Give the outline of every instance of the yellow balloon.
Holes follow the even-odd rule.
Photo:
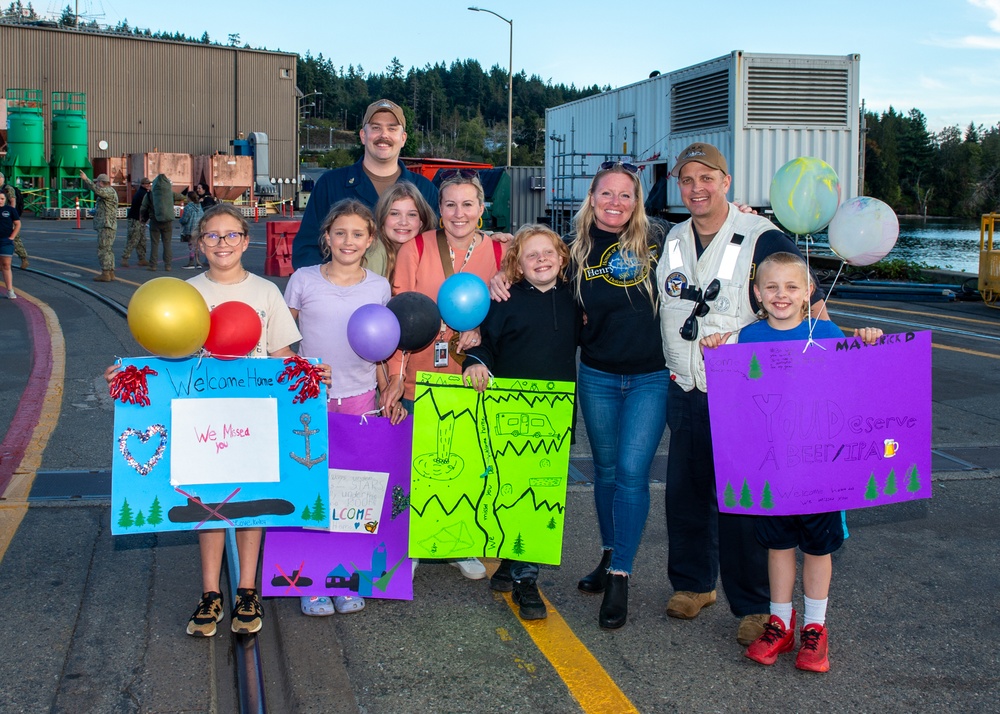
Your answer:
[[[170,358],[187,357],[202,347],[209,333],[210,321],[208,305],[197,289],[180,279],[169,277],[160,277],[147,282],[136,290],[128,304],[128,324],[133,336],[140,345],[155,355]]]

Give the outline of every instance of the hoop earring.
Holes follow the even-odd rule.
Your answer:
[[[482,217],[480,216],[478,220],[477,229],[482,229],[484,224],[483,221]]]
[[[443,229],[444,227],[443,218],[439,218],[439,228]]]

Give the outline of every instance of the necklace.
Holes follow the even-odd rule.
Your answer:
[[[321,267],[321,273],[328,282],[339,287],[351,287],[363,281],[365,277],[365,271],[362,267],[359,277],[351,276],[352,280],[346,283],[338,283],[331,274],[329,269],[330,263],[324,263]]]
[[[242,274],[239,280],[229,282],[229,281],[224,282],[216,280],[211,277],[210,273],[207,272],[204,274],[206,279],[215,284],[222,285],[234,285],[239,284],[247,280],[250,274],[246,269],[243,269]]]
[[[460,273],[467,264],[472,255],[473,251],[477,244],[478,233],[473,236],[462,264],[456,271]],[[454,265],[455,257],[454,251],[450,243],[448,244],[450,257]]]

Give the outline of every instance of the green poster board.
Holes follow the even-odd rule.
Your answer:
[[[498,379],[482,394],[463,384],[459,375],[418,372],[416,382],[414,416],[409,553],[411,558],[502,557],[535,563],[559,564],[561,557],[575,385],[570,382]]]

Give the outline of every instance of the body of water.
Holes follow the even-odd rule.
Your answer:
[[[928,218],[927,220],[904,218],[900,220],[900,233],[897,243],[886,259],[899,259],[923,263],[941,268],[979,274],[979,248],[980,224],[978,220],[965,220]],[[830,249],[824,232],[815,236],[816,247],[825,252]],[[995,235],[995,248],[1000,250],[1000,224]]]

